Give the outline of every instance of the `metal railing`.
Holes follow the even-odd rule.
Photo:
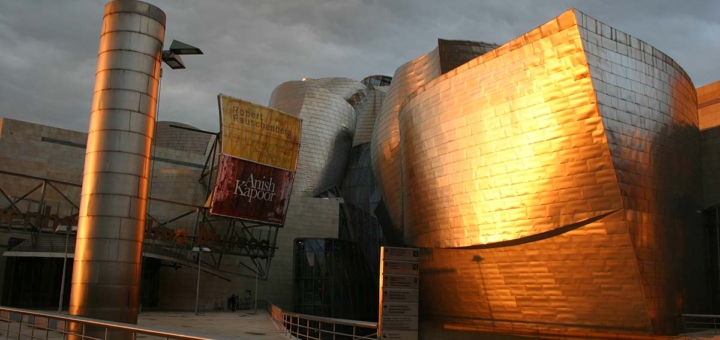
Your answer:
[[[681,314],[680,316],[682,321],[683,333],[694,333],[703,332],[707,334],[713,334],[715,335],[720,334],[720,315],[696,314]]]
[[[97,340],[126,339],[170,339],[193,340],[218,339],[229,339],[223,337],[189,333],[185,331],[179,333],[163,330],[122,323],[92,319],[81,317],[13,308],[0,306],[0,339],[3,335],[7,339],[43,339],[47,340],[52,339],[64,340],[70,338],[82,340],[88,339]]]
[[[285,311],[269,302],[265,302],[266,308],[272,319],[281,329],[281,333],[289,338],[295,338],[305,340],[347,340],[370,339],[377,339],[377,323],[361,321],[321,317],[290,312]]]

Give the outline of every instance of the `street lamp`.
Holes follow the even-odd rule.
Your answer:
[[[176,40],[172,40],[169,50],[173,53],[179,55],[193,55],[204,54],[200,49],[194,46]]]
[[[168,50],[162,50],[162,61],[172,69],[184,69],[186,68],[180,56],[181,55],[194,55],[203,54],[203,52],[197,47],[174,40],[173,40]],[[211,250],[206,247],[193,247],[191,251],[194,252],[198,252],[198,263],[197,286],[196,293],[195,314],[198,314],[200,284],[201,258],[202,252],[208,252]],[[160,74],[156,112],[156,121],[155,128],[157,128],[157,122],[159,118],[160,95],[162,78],[162,68]],[[149,192],[152,193],[152,183],[154,168],[154,161],[151,167],[150,186]],[[153,159],[155,152],[154,144],[155,140],[153,137]]]
[[[254,310],[254,314],[257,314],[257,309],[258,291],[258,281],[259,269],[259,265],[258,261],[256,257],[251,257],[256,267],[255,283]]]
[[[199,316],[199,312],[198,308],[199,304],[200,282],[200,277],[202,260],[201,258],[202,252],[208,252],[212,251],[209,248],[205,247],[193,247],[191,251],[194,252],[198,252],[198,267],[197,278],[196,293],[195,314]]]
[[[194,55],[203,54],[203,52],[198,48],[194,46],[187,44],[181,42],[176,40],[173,40],[168,50],[162,50],[162,60],[172,69],[184,69],[186,68],[180,56],[183,55]]]
[[[63,266],[61,282],[59,302],[58,313],[62,312],[63,299],[64,295],[64,285],[65,281],[68,251],[69,236],[70,232],[76,232],[78,228],[76,225],[72,226],[63,225],[59,225],[55,228],[55,232],[64,232],[66,236],[65,239],[65,246],[64,251]]]

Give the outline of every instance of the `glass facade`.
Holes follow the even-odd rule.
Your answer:
[[[379,247],[387,244],[386,239],[381,226],[374,212],[380,201],[380,196],[376,189],[376,185],[370,162],[370,143],[365,143],[353,147],[342,189],[342,194],[344,201],[342,205],[342,212],[345,218],[345,223],[340,230],[340,238],[355,241],[360,248],[375,280],[377,280],[379,265]]]
[[[293,311],[304,314],[337,318],[370,321],[377,321],[377,281],[373,280],[368,267],[357,244],[349,241],[334,239],[321,239],[305,238],[295,240],[294,244],[293,295]]]
[[[392,80],[392,77],[381,75],[373,75],[365,78],[361,81],[361,83],[367,86],[371,85],[378,86],[389,86]]]

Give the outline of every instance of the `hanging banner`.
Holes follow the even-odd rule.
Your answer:
[[[218,98],[220,108],[221,124],[221,153],[235,157],[295,172],[298,156],[302,127],[302,119],[276,110],[220,94]]]
[[[212,199],[211,214],[280,225],[284,222],[294,178],[294,172],[280,169],[221,154],[219,159],[217,183]]]

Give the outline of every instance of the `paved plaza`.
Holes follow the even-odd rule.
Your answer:
[[[263,310],[258,310],[258,314],[254,315],[252,311],[241,311],[231,312],[227,311],[207,312],[203,315],[198,316],[191,312],[144,312],[139,315],[138,322],[139,326],[180,333],[201,334],[213,338],[254,339],[260,340],[279,339],[288,339],[280,334],[280,330],[272,321],[268,313]],[[143,335],[139,335],[137,339],[143,339]]]

